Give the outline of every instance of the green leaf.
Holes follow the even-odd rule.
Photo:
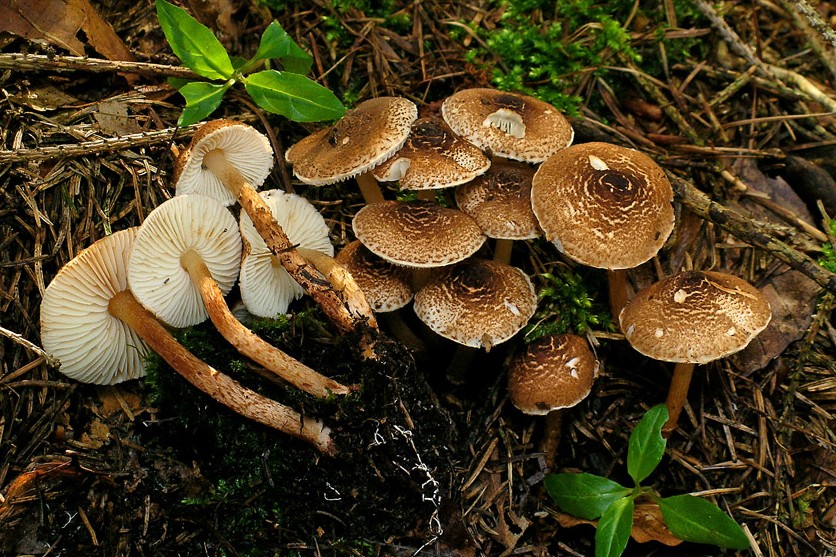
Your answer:
[[[750,543],[743,530],[735,521],[715,505],[703,499],[688,495],[678,495],[658,500],[666,525],[675,536],[685,541],[715,545],[721,547],[735,549],[746,549],[750,547]]]
[[[667,441],[661,435],[661,429],[668,419],[668,409],[664,404],[660,404],[650,409],[640,421],[630,436],[627,460],[628,472],[638,486],[657,466],[663,457]]]
[[[571,474],[566,473],[548,475],[544,481],[546,489],[559,508],[565,512],[586,519],[593,520],[601,516],[612,503],[631,494],[632,490],[606,478],[586,473]]]
[[[178,121],[178,126],[186,126],[197,122],[205,118],[217,109],[221,102],[223,95],[230,86],[232,82],[228,82],[220,85],[211,83],[201,82],[193,82],[185,85],[178,90],[186,100],[186,106]]]
[[[623,498],[610,505],[599,520],[595,537],[595,557],[619,557],[623,552],[629,540],[632,529],[633,519],[634,502],[632,498]]]
[[[158,19],[168,42],[174,53],[183,63],[187,67],[199,75],[214,80],[231,78],[233,74],[233,67],[228,54],[211,30],[192,18],[186,11],[163,0],[156,0],[156,7]]]
[[[289,72],[280,72],[273,70],[266,70],[248,76],[243,80],[247,91],[259,106],[270,112],[284,116],[293,121],[308,122],[339,119],[345,112],[345,108],[336,96],[329,90],[306,77]]]
[[[262,35],[258,49],[252,60],[277,59],[281,61],[284,70],[303,75],[309,73],[313,60],[311,56],[297,44],[292,39],[277,21],[273,21],[265,30]]]

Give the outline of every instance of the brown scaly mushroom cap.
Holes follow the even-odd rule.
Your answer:
[[[463,212],[425,202],[410,202],[386,201],[363,207],[355,216],[352,223],[355,235],[370,251],[382,258],[395,264],[413,267],[438,267],[452,264],[473,255],[487,240],[477,223]]]
[[[359,240],[355,240],[344,247],[336,256],[336,261],[346,267],[366,296],[367,300],[375,312],[389,312],[397,310],[409,303],[413,296],[408,268],[393,264],[378,257],[365,248]]]
[[[225,157],[247,180],[256,189],[261,185],[269,174],[274,161],[272,148],[267,138],[249,125],[231,120],[214,120],[205,124],[195,133],[187,149],[180,154],[175,165],[173,179],[176,186],[176,195],[196,193],[209,196],[228,206],[236,202],[235,196],[222,182],[220,178],[203,164],[203,158],[207,153],[216,149],[222,151]]]
[[[419,318],[439,335],[466,346],[490,348],[511,338],[525,325],[535,312],[537,300],[532,283],[524,272],[512,266],[494,261],[475,258],[471,258],[451,266],[438,270],[415,296],[413,307]]]
[[[673,192],[663,170],[647,156],[635,150],[599,142],[571,146],[554,154],[539,167],[533,179],[531,197],[533,210],[547,238],[569,257],[589,266],[614,270],[636,267],[653,257],[664,244],[674,227]]]
[[[531,415],[545,415],[554,410],[573,407],[587,397],[590,392],[600,365],[583,337],[570,334],[543,337],[527,345],[525,350],[515,355],[509,366],[507,383],[510,397],[514,406],[524,413]]]
[[[521,161],[537,163],[542,162],[553,153],[570,145],[574,137],[574,133],[566,118],[548,103],[529,96],[483,88],[463,89],[444,100],[441,109],[442,116],[455,132],[482,149],[498,156]]]
[[[771,320],[770,304],[758,289],[736,276],[712,271],[686,271],[666,278],[639,292],[621,312],[619,320],[621,328],[630,344],[639,352],[656,360],[701,364],[730,355],[744,348]]]
[[[144,361],[150,349],[132,328],[108,312],[108,304],[114,295],[127,289],[127,259],[139,227],[117,232],[98,241],[81,252],[61,269],[45,290],[41,306],[41,338],[45,351],[59,359],[61,363],[59,370],[65,375],[81,382],[99,384],[114,384],[145,376]]]
[[[474,218],[486,235],[491,238],[515,240],[532,239],[541,236],[541,231],[531,207],[531,183],[535,170],[529,165],[512,161],[499,161],[494,163],[486,173],[457,188],[455,194],[457,205],[462,211]]]
[[[409,135],[410,127],[417,117],[417,107],[409,100],[397,97],[379,97],[364,101],[348,112],[334,125],[306,137],[287,150],[286,158],[293,166],[293,172],[303,183],[318,186],[339,182],[369,171],[390,157],[401,148]]]
[[[442,119],[435,117],[417,119],[412,125],[409,137],[401,149],[373,171],[374,178],[381,181],[400,181],[400,188],[406,190],[424,190],[450,187],[465,183],[486,171],[490,167],[491,161],[479,148],[455,134]]]

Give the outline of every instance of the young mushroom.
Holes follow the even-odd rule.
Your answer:
[[[673,191],[662,169],[646,155],[638,151],[606,143],[592,142],[568,147],[552,155],[539,167],[532,180],[531,200],[534,213],[547,238],[565,255],[585,265],[606,269],[608,274],[611,310],[614,320],[627,300],[626,269],[636,267],[652,258],[664,245],[674,226]]]
[[[41,306],[41,336],[45,350],[61,361],[60,371],[70,377],[86,382],[111,384],[144,375],[144,359],[149,347],[156,352],[174,369],[193,385],[227,407],[247,418],[310,443],[325,454],[335,454],[336,450],[328,428],[318,420],[302,416],[290,408],[247,389],[226,375],[204,363],[179,344],[157,320],[137,301],[127,286],[128,259],[138,230],[134,228],[117,232],[92,244],[61,269],[46,289]]]
[[[598,372],[599,363],[583,337],[571,333],[542,337],[528,344],[523,351],[515,354],[508,367],[507,385],[511,403],[526,415],[546,415],[546,426],[541,447],[545,456],[547,469],[552,467],[559,438],[562,419],[565,410],[575,406],[588,396]]]
[[[686,399],[695,364],[704,364],[743,350],[771,321],[771,309],[767,300],[759,290],[741,278],[729,274],[711,271],[684,271],[666,278],[640,291],[621,311],[619,318],[621,328],[630,344],[640,353],[660,361],[676,362],[666,401],[670,418],[663,428],[663,435],[668,436],[675,428]]]
[[[135,241],[128,268],[129,285],[137,299],[160,320],[174,327],[185,327],[200,323],[208,316],[218,330],[238,351],[304,391],[320,397],[351,392],[349,388],[314,371],[263,340],[238,321],[229,309],[223,296],[232,288],[238,275],[241,255],[241,239],[237,223],[231,213],[217,201],[205,196],[192,194],[176,196],[162,203],[148,215]]]
[[[417,119],[417,106],[407,99],[398,97],[377,97],[365,101],[345,113],[343,117],[332,126],[307,136],[289,148],[286,153],[286,159],[293,167],[293,172],[302,182],[316,186],[328,185],[350,179],[355,179],[367,204],[382,202],[384,198],[379,186],[370,171],[399,151],[407,139],[412,123]]]
[[[174,173],[177,195],[196,193],[210,196],[227,206],[238,201],[269,249],[296,281],[318,304],[335,325],[345,331],[354,330],[361,323],[374,328],[374,320],[371,313],[355,313],[354,309],[368,307],[364,300],[357,301],[347,297],[351,294],[363,297],[359,289],[341,291],[322,278],[321,274],[311,270],[307,262],[297,251],[256,190],[268,175],[273,159],[269,144],[264,136],[248,125],[230,120],[216,120],[203,125],[195,134],[189,146],[178,158]]]

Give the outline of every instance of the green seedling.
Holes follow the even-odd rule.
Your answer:
[[[623,553],[632,531],[635,499],[648,499],[659,506],[666,526],[674,536],[684,541],[709,544],[732,549],[745,549],[751,546],[741,527],[718,507],[703,499],[688,494],[661,498],[652,488],[640,485],[657,467],[665,453],[666,441],[661,434],[662,426],[668,421],[668,411],[664,403],[649,409],[630,436],[627,457],[627,470],[634,483],[634,487],[625,487],[610,479],[586,473],[569,473],[551,474],[545,478],[545,487],[557,506],[565,512],[584,519],[599,520],[595,537],[595,557],[618,557]]]
[[[830,271],[836,273],[836,246],[831,242],[827,242],[822,245],[822,255],[819,259],[819,263],[825,268]],[[829,219],[828,223],[831,238],[836,237],[836,219]]]
[[[265,110],[298,122],[306,122],[338,119],[345,113],[345,107],[331,91],[302,75],[310,72],[312,57],[295,43],[277,21],[273,21],[262,34],[257,52],[248,60],[231,57],[210,29],[193,19],[186,11],[163,0],[157,0],[156,7],[159,22],[172,50],[185,66],[208,81],[170,80],[186,100],[186,106],[177,123],[182,126],[195,123],[207,117],[218,108],[226,91],[237,83],[241,83],[257,105]],[[277,60],[283,70],[270,69],[255,70],[270,63]]]

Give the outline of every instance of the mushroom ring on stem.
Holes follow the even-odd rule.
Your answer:
[[[208,316],[221,334],[241,353],[304,391],[319,397],[350,392],[349,388],[314,371],[263,340],[238,321],[231,312],[224,298],[233,285],[238,275],[242,246],[237,223],[231,213],[216,200],[202,195],[180,195],[165,201],[148,215],[135,241],[128,268],[128,282],[137,299],[163,322],[175,327],[184,327],[201,323]]]
[[[85,382],[111,384],[144,375],[144,359],[149,346],[190,383],[222,404],[243,416],[312,444],[323,453],[333,455],[336,451],[329,428],[317,420],[303,417],[294,410],[245,388],[228,376],[207,365],[181,346],[152,315],[138,303],[127,286],[128,257],[138,230],[134,228],[115,233],[92,244],[61,269],[45,291],[41,307],[42,340],[46,351],[60,359],[62,373]]]
[[[187,149],[179,156],[175,174],[178,194],[189,192],[205,193],[227,205],[237,199],[270,250],[290,274],[319,305],[332,322],[344,331],[355,330],[360,322],[374,328],[376,324],[371,310],[356,312],[357,307],[361,310],[368,305],[346,297],[350,294],[362,296],[360,291],[338,290],[322,279],[321,274],[311,270],[304,258],[299,254],[256,190],[268,174],[273,160],[267,139],[253,128],[245,124],[228,120],[218,120],[207,123],[198,130]]]
[[[745,348],[770,322],[772,313],[768,301],[760,291],[741,278],[729,274],[710,271],[686,271],[668,277],[642,290],[624,307],[619,316],[620,326],[628,341],[638,352],[660,361],[676,362],[666,402],[670,418],[662,430],[668,436],[675,427],[686,398],[695,364],[702,364],[728,356]]]

